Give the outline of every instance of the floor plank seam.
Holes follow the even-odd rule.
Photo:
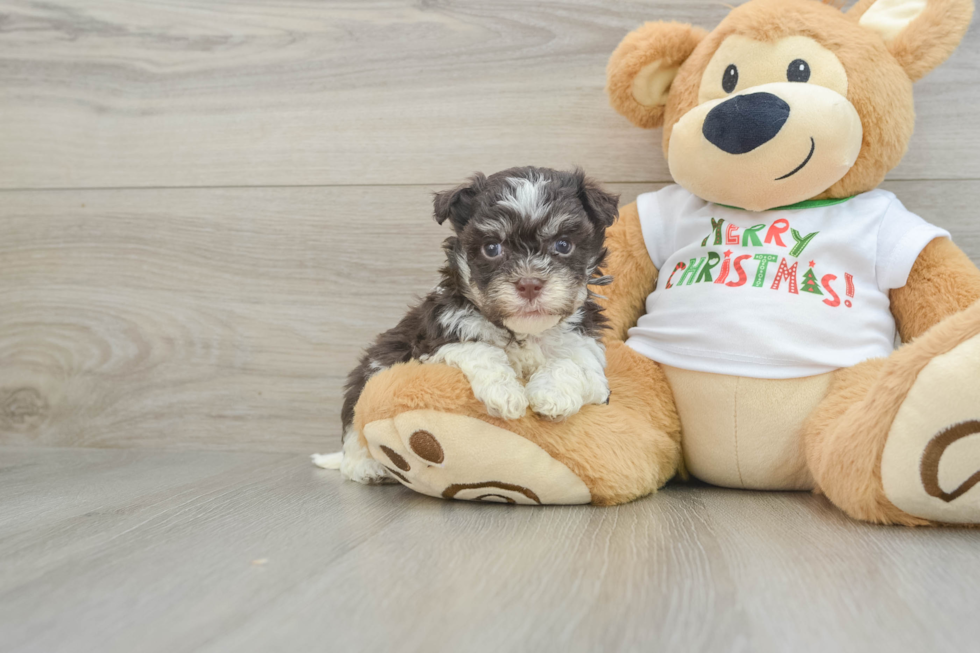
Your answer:
[[[459,183],[468,172],[461,172],[460,179],[448,181],[436,181],[423,183],[393,184],[366,183],[362,184],[266,184],[214,185],[141,186],[53,187],[16,187],[10,188],[0,187],[0,193],[60,192],[136,191],[216,190],[267,189],[390,188],[424,188],[442,186],[451,186]],[[882,183],[912,183],[933,182],[937,183],[972,182],[980,182],[980,178],[888,178]],[[600,183],[614,185],[650,185],[674,183],[672,179],[628,181],[599,179]]]

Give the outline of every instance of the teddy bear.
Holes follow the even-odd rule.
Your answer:
[[[677,475],[724,487],[817,492],[855,519],[888,525],[980,524],[980,272],[943,230],[906,210],[897,197],[877,187],[906,151],[914,126],[913,84],[946,59],[962,40],[972,17],[973,0],[861,0],[847,11],[821,0],[750,0],[736,8],[712,31],[674,22],[649,22],[626,36],[609,60],[607,90],[613,107],[640,128],[663,128],[663,148],[675,183],[623,207],[607,235],[609,285],[602,289],[610,402],[586,406],[566,420],[548,421],[529,413],[515,421],[495,418],[475,399],[462,372],[442,365],[407,363],[378,374],[369,381],[355,410],[355,428],[373,456],[410,489],[440,498],[520,504],[621,504],[649,494]]]

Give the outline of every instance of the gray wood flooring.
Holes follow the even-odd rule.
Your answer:
[[[395,487],[359,488],[310,465],[307,454],[337,447],[341,382],[364,344],[433,284],[446,231],[431,222],[430,194],[473,173],[529,164],[568,168],[576,163],[630,200],[669,181],[657,131],[639,131],[609,109],[603,90],[605,61],[623,34],[646,20],[670,18],[713,27],[729,10],[717,0],[502,0],[289,0],[0,0],[0,652],[497,651],[973,651],[980,641],[980,545],[975,531],[878,528],[849,521],[816,496],[728,491],[682,484],[627,507],[520,509],[440,502]],[[916,86],[918,123],[908,156],[885,183],[913,210],[948,229],[975,261],[980,261],[980,28],[975,23],[953,59]]]
[[[466,651],[970,651],[980,636],[976,580],[980,571],[976,532],[875,527],[850,521],[818,497],[800,493],[754,493],[678,485],[630,505],[613,508],[519,508],[437,501],[395,486],[372,488],[341,482],[337,475],[312,468],[305,457],[292,454],[28,448],[0,447],[0,651],[69,652]]]

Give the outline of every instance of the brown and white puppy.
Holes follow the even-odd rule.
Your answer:
[[[440,225],[448,221],[456,234],[444,242],[447,259],[440,283],[392,329],[380,335],[348,377],[342,414],[344,455],[314,456],[317,465],[340,468],[345,477],[358,482],[381,482],[389,478],[385,468],[371,458],[353,427],[354,408],[368,379],[394,365],[412,360],[456,366],[463,372],[490,415],[510,420],[524,416],[528,407],[546,419],[561,419],[576,413],[583,405],[608,402],[609,388],[604,372],[605,356],[599,337],[606,321],[587,287],[611,282],[599,271],[606,254],[604,243],[605,230],[617,217],[618,197],[605,192],[578,170],[570,173],[541,168],[527,167],[506,170],[487,177],[478,172],[463,186],[435,195],[435,218]]]

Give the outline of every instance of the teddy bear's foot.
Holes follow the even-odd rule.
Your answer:
[[[580,478],[534,443],[512,432],[472,417],[426,409],[402,412],[392,418],[374,421],[364,425],[364,435],[373,459],[382,463],[389,474],[414,491],[437,498],[532,505],[589,503],[592,499],[589,489]]]
[[[881,478],[885,495],[895,506],[908,514],[938,522],[979,524],[980,520],[980,334],[930,361],[919,373],[892,423],[882,455]]]

